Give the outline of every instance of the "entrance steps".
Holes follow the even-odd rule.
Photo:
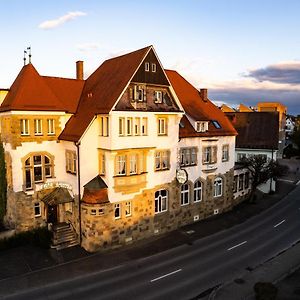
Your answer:
[[[63,222],[65,223],[59,223],[52,226],[52,232],[53,234],[52,239],[52,243],[51,247],[57,249],[55,250],[59,250],[78,245],[79,244],[77,235],[75,231],[72,226],[68,223]]]

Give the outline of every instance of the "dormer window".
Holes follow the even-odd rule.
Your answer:
[[[221,126],[218,121],[214,120],[212,120],[212,124],[214,125],[216,129],[221,129]]]
[[[152,63],[152,72],[156,72],[156,64],[154,63]]]
[[[148,72],[150,71],[150,66],[149,62],[145,62],[145,71]]]
[[[141,102],[143,102],[146,98],[145,88],[142,86],[134,86],[134,91],[133,100]]]
[[[197,132],[204,132],[208,130],[208,122],[201,121],[197,121],[195,124],[195,128]]]
[[[162,93],[161,91],[155,91],[154,94],[154,102],[157,103],[162,103],[162,98],[163,100]]]

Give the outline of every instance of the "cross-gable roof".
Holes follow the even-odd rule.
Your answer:
[[[209,125],[207,132],[197,132],[191,125],[187,117],[182,119],[182,126],[180,127],[179,136],[181,137],[213,136],[217,136],[236,135],[236,131],[230,122],[226,117],[224,113],[218,108],[208,99],[202,99],[200,94],[198,90],[187,81],[178,73],[172,70],[166,70],[167,75],[178,97],[180,102],[185,110],[186,114],[196,121],[208,121]],[[216,128],[212,122],[209,121],[217,121],[220,124],[221,128]]]

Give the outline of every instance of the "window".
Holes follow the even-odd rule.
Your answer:
[[[249,187],[249,172],[246,172],[245,175],[245,184],[244,185],[245,189],[248,189]]]
[[[105,153],[99,153],[99,174],[101,175],[105,175]]]
[[[33,155],[24,160],[25,178],[24,176],[25,182],[25,189],[32,189],[33,187],[33,182],[38,183],[45,182],[46,178],[54,177],[53,176],[53,163],[50,157],[46,155],[38,154],[37,155]]]
[[[198,132],[206,132],[204,131],[208,130],[208,123],[206,122],[197,121],[195,125],[197,133]]]
[[[244,153],[237,153],[237,162],[241,162],[242,160],[246,158],[246,154]]]
[[[130,174],[137,174],[137,155],[135,154],[131,154],[129,158],[130,158]]]
[[[213,195],[214,197],[218,197],[222,196],[222,188],[223,182],[222,178],[219,177],[215,179],[214,182],[214,186]]]
[[[147,134],[147,118],[143,117],[142,120],[141,134],[144,136],[148,135]]]
[[[76,174],[77,164],[77,158],[76,153],[75,151],[67,150],[66,151],[66,171],[67,173]]]
[[[167,119],[165,118],[158,118],[158,135],[167,135]]]
[[[236,175],[234,176],[233,185],[233,191],[234,193],[237,192],[238,180],[238,175]]]
[[[144,86],[136,86],[135,84],[134,89],[134,91],[133,100],[137,101],[142,102],[145,100],[146,100],[146,90]]]
[[[154,94],[154,102],[157,103],[162,103],[162,99],[163,99],[162,95],[163,95],[161,91],[155,91]]]
[[[244,186],[244,174],[240,174],[239,176],[238,185],[238,189],[239,191],[243,190]]]
[[[150,71],[150,66],[149,62],[145,62],[145,71],[148,72]]]
[[[27,119],[21,119],[20,121],[21,135],[29,135],[29,120]]]
[[[201,180],[200,182],[199,180],[195,182],[194,187],[194,202],[200,202],[202,199],[202,185]]]
[[[118,203],[114,205],[114,213],[115,219],[120,219],[121,217],[121,207],[119,203]]]
[[[160,213],[166,211],[167,211],[168,199],[168,194],[167,190],[160,190],[155,192],[155,213]]]
[[[169,150],[164,150],[160,151],[156,151],[155,154],[155,171],[164,170],[165,170],[169,169],[170,163],[170,154]]]
[[[100,118],[99,116],[99,135],[101,136],[105,136],[105,137],[109,136],[109,118],[105,116],[101,116]]]
[[[132,135],[132,118],[127,118],[127,128],[126,132],[128,136]]]
[[[181,204],[182,206],[190,204],[189,203],[189,185],[187,184],[185,184],[181,186]]]
[[[100,215],[104,215],[104,208],[99,208],[98,211],[99,216]]]
[[[214,120],[212,120],[212,123],[216,129],[220,129],[221,127],[221,126],[218,121]]]
[[[151,67],[152,65],[152,70],[150,71],[155,72],[156,72],[156,65],[157,64],[153,63],[152,63]]]
[[[124,155],[118,155],[117,158],[117,164],[116,168],[117,167],[116,171],[117,175],[126,175],[126,156]]]
[[[53,119],[47,119],[47,134],[50,135],[54,135],[55,133],[55,120]]]
[[[126,217],[131,216],[131,202],[129,201],[127,202],[125,202],[125,215]]]
[[[203,148],[203,164],[207,164],[216,163],[217,161],[217,146],[208,146]]]
[[[42,135],[42,120],[40,119],[35,119],[34,121],[35,135]]]
[[[223,145],[222,148],[222,159],[223,163],[224,161],[228,161],[229,159],[229,145]]]
[[[140,135],[140,118],[136,117],[135,119],[134,130],[134,134],[136,135]]]
[[[195,147],[191,147],[193,148],[186,148],[180,149],[180,159],[181,157],[180,165],[183,166],[192,166],[197,164],[197,148]]]
[[[125,130],[125,118],[121,117],[119,119],[119,136],[124,136]]]
[[[34,202],[34,216],[37,217],[41,216],[41,206],[40,202],[36,202],[35,204]]]
[[[96,215],[96,211],[97,213],[96,209],[91,209],[90,214],[92,215]]]

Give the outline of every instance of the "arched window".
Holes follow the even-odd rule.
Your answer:
[[[187,184],[183,184],[181,187],[181,204],[182,206],[185,205],[189,204],[189,185]]]
[[[202,199],[202,184],[200,180],[199,180],[195,182],[194,187],[194,202],[200,202]]]
[[[222,196],[222,190],[223,182],[222,178],[218,177],[214,180],[214,186],[213,195],[214,197],[218,197]]]
[[[166,190],[160,190],[155,192],[155,213],[160,213],[166,211],[167,211],[168,199],[168,191]]]
[[[53,170],[52,172],[53,167],[53,163],[50,157],[44,154],[35,154],[37,155],[32,155],[26,159],[24,164],[25,172],[25,188],[28,189],[32,189],[33,187],[33,183],[41,183],[46,181],[46,178],[49,178],[53,176]]]

